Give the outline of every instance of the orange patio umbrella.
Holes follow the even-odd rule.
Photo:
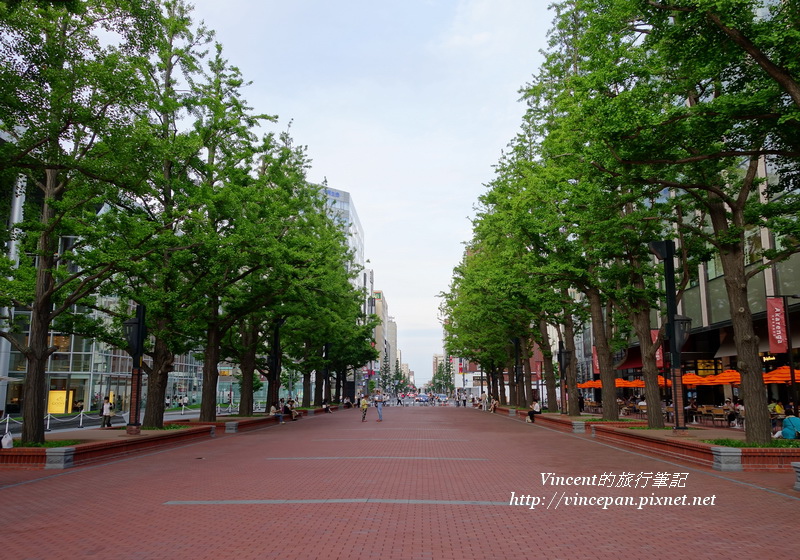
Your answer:
[[[707,377],[705,384],[711,385],[716,384],[737,384],[741,383],[741,376],[739,372],[735,370],[726,370],[719,374]]]
[[[670,386],[672,385],[672,381],[671,380],[667,380],[663,375],[658,375],[658,385],[662,387],[666,385],[666,386]]]
[[[682,375],[682,383],[685,385],[703,385],[707,384],[707,377],[700,376],[696,374],[692,373],[689,373]]]
[[[789,366],[783,366],[764,374],[764,383],[787,383],[791,382],[791,374]],[[795,378],[795,382],[800,381],[800,370],[796,369],[794,370]]]
[[[601,382],[598,380],[591,380],[586,382],[578,384],[577,383],[577,387],[582,388],[601,388]]]
[[[643,388],[645,387],[645,383],[644,381],[640,379],[636,379],[636,380],[628,382],[629,383],[625,386],[627,387],[638,388]]]

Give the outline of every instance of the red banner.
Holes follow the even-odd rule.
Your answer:
[[[664,368],[663,349],[663,344],[659,344],[655,354],[656,364],[657,368],[661,369]],[[654,342],[656,341],[659,333],[659,329],[651,329],[651,341]]]
[[[769,337],[769,345],[770,353],[784,353],[788,352],[788,342],[786,328],[786,318],[784,314],[784,300],[780,297],[766,297],[767,311],[767,321]]]
[[[592,346],[592,366],[593,370],[592,373],[595,374],[600,374],[599,360],[597,352],[596,346]]]

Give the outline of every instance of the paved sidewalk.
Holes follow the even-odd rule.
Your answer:
[[[127,458],[111,463],[59,471],[0,471],[0,511],[3,557],[18,559],[91,558],[144,559],[349,559],[358,558],[409,559],[538,558],[561,559],[645,557],[658,559],[718,557],[733,549],[741,557],[797,558],[800,493],[792,491],[792,473],[723,473],[673,463],[614,448],[586,437],[558,432],[505,417],[457,407],[384,408],[384,422],[378,424],[372,408],[365,424],[355,409]],[[551,472],[553,485],[542,482]],[[617,487],[622,480],[634,486]]]

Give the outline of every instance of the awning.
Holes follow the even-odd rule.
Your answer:
[[[737,355],[737,353],[733,336],[731,335],[723,341],[714,356],[714,358],[719,358],[733,356]],[[769,353],[769,340],[768,336],[757,333],[759,337],[759,353]],[[800,333],[796,333],[792,332],[792,348],[800,347]]]
[[[619,370],[634,369],[641,369],[643,365],[641,356],[641,352],[638,347],[628,348],[626,358],[621,363],[615,366],[615,369]]]

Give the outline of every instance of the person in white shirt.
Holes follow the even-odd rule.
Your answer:
[[[377,389],[374,397],[375,407],[376,405],[378,416],[378,422],[382,422],[382,416],[383,396],[380,389]]]
[[[531,409],[528,414],[527,422],[531,423],[535,423],[535,414],[541,414],[541,407],[539,401],[535,398],[530,406]]]

